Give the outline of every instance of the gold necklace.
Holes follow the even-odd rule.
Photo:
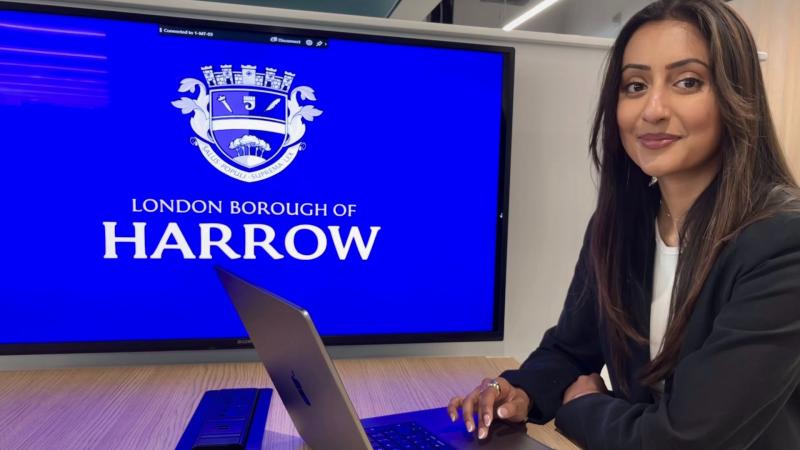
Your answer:
[[[664,200],[660,200],[660,206],[663,207],[664,212],[667,217],[668,217],[670,221],[672,221],[672,217],[669,211],[669,209],[667,205],[662,201]],[[678,248],[679,246],[679,254],[683,254],[683,249],[679,242]]]
[[[665,211],[666,216],[672,219],[672,217],[669,211],[669,209],[667,205],[662,201],[664,200],[660,200],[660,206],[664,208],[664,213]]]

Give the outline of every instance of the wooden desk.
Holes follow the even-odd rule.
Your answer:
[[[204,390],[243,387],[273,387],[260,363],[225,363],[220,364],[117,367],[0,372],[0,449],[141,449],[174,449]],[[340,360],[334,361],[359,416],[366,417],[444,406],[452,396],[465,394],[485,376],[494,376],[504,369],[517,367],[519,363],[509,358],[462,357],[458,358],[401,358]],[[276,393],[272,399],[263,449],[305,449],[279,398]],[[555,449],[576,449],[569,441],[556,432],[551,422],[545,426],[528,425],[529,434]]]

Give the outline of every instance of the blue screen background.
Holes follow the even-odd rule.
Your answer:
[[[5,238],[0,323],[0,343],[69,342],[243,337],[246,333],[211,267],[217,263],[309,310],[322,335],[465,332],[492,330],[493,314],[503,57],[500,53],[360,41],[331,38],[326,49],[161,35],[157,24],[0,10],[0,34],[0,116],[2,127],[4,212],[0,232]],[[184,77],[204,81],[201,66],[222,64],[267,66],[297,74],[292,86],[312,86],[317,101],[305,101],[324,112],[306,125],[305,148],[285,171],[263,181],[246,183],[225,175],[210,164],[190,141],[194,135],[187,116],[170,103],[195,94],[177,92]],[[146,249],[151,255],[169,222],[177,223],[195,254],[200,254],[200,223],[220,223],[232,229],[231,248],[242,254],[245,223],[261,223],[274,228],[278,237],[272,245],[286,257],[277,261],[258,248],[255,260],[230,259],[218,249],[212,249],[213,260],[184,259],[179,250],[165,250],[163,259],[133,259],[134,244],[117,244],[119,259],[105,259],[104,225],[107,221],[117,222],[117,235],[133,236],[133,222],[146,222]],[[133,212],[132,199],[173,199],[229,201],[310,202],[328,205],[328,216],[303,217],[252,215]],[[317,259],[306,261],[289,257],[282,242],[287,230],[302,223],[328,230],[326,226],[358,227],[366,241],[372,226],[381,226],[368,259],[363,261],[353,247],[345,261],[338,258],[329,237],[327,250]],[[311,254],[316,244],[310,232],[298,233],[297,250]],[[337,217],[330,213],[334,204],[355,204],[353,216]]]

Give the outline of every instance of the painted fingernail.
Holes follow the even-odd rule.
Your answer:
[[[489,414],[485,414],[487,415],[484,415],[484,423],[487,427],[491,425],[491,417]]]
[[[507,417],[507,413],[508,414],[506,407],[502,407],[498,409],[497,413],[498,417],[503,418]]]
[[[451,413],[450,416],[452,422],[455,422],[457,418],[457,417],[455,413]]]
[[[486,428],[482,428],[479,430],[478,437],[479,439],[483,439],[486,438],[487,434],[487,430]]]
[[[468,422],[467,425],[467,431],[471,433],[472,432],[474,431],[474,426],[472,422]]]

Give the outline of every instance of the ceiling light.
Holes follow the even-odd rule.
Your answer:
[[[528,11],[524,13],[507,24],[501,28],[505,31],[510,31],[514,29],[523,23],[529,20],[543,11],[554,4],[560,0],[543,0]]]

